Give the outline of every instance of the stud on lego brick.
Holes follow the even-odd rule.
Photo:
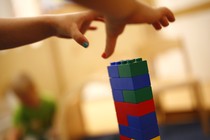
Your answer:
[[[112,62],[110,66],[108,66],[108,71],[109,77],[119,77],[118,64],[119,66],[120,62],[113,62],[113,64]]]
[[[148,73],[148,68],[147,63],[146,61],[142,61],[142,60],[140,57],[139,59],[135,59],[126,61],[124,61],[118,66],[119,74],[120,77],[132,77]]]
[[[153,98],[152,91],[151,87],[144,87],[146,88],[142,88],[138,90],[123,90],[123,97],[125,102],[133,103],[137,103],[152,99]]]
[[[110,81],[112,89],[127,90],[135,90],[146,87],[150,86],[150,79],[149,74],[146,74],[142,75],[130,78],[110,78]]]

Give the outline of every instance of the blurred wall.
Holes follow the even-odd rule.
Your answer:
[[[40,90],[46,90],[50,91],[54,93],[59,93],[59,89],[56,77],[56,71],[55,71],[53,59],[51,53],[50,47],[46,41],[45,43],[41,44],[43,47],[36,47],[26,46],[21,48],[11,49],[13,50],[0,51],[0,94],[4,93],[12,78],[18,74],[22,72],[26,72],[27,73],[33,78],[37,85]]]
[[[13,9],[15,16],[19,17],[32,16],[36,16],[40,14],[41,13],[40,6],[40,0],[8,0],[11,1]]]
[[[209,56],[210,48],[210,38],[209,40],[210,32],[210,9],[204,8],[210,5],[209,0],[196,0],[176,1],[158,0],[158,5],[164,5],[169,7],[175,11],[181,11],[186,8],[187,9],[193,9],[189,12],[185,11],[185,10],[176,16],[176,22],[169,27],[163,30],[162,32],[165,36],[173,38],[176,37],[181,37],[183,41],[184,47],[186,48],[189,60],[193,75],[194,75],[199,79],[203,81],[209,81],[210,79],[210,63],[208,63],[208,60],[210,60],[210,54]]]
[[[13,16],[14,13],[13,12],[12,4],[10,0],[1,0],[0,4],[1,2],[0,7],[0,17],[9,17]]]

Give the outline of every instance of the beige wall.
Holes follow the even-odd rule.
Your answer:
[[[43,90],[48,90],[53,92],[54,93],[58,93],[59,91],[58,82],[56,78],[56,72],[54,67],[54,63],[52,57],[50,47],[46,41],[41,47],[34,48],[29,46],[24,47],[11,50],[3,51],[0,52],[0,91],[1,95],[4,91],[4,88],[8,85],[11,79],[16,75],[22,72],[25,72],[31,75],[31,76],[35,81],[40,89]]]
[[[10,17],[14,15],[14,13],[12,7],[12,2],[11,4],[10,0],[1,0],[0,5],[0,17]]]
[[[193,74],[199,79],[203,81],[209,81],[210,79],[210,65],[207,60],[210,60],[210,54],[209,56],[210,48],[210,38],[209,40],[210,32],[210,10],[206,8],[206,6],[198,6],[203,4],[201,3],[207,3],[205,4],[209,6],[210,4],[208,0],[194,0],[180,1],[176,1],[158,0],[159,4],[159,5],[163,5],[168,6],[174,10],[175,11],[185,8],[195,7],[195,8],[191,8],[191,12],[187,13],[183,13],[176,17],[176,22],[169,27],[165,29],[162,33],[166,36],[171,38],[178,37],[182,38],[184,45],[185,49],[186,48],[189,59],[190,65],[192,69]]]

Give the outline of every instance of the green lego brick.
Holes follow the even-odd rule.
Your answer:
[[[151,87],[144,87],[146,88],[142,88],[138,90],[133,91],[125,90],[123,92],[124,101],[130,103],[138,103],[143,102],[147,100],[149,100],[153,98],[152,91]]]
[[[148,73],[148,69],[147,62],[142,60],[141,58],[137,58],[139,59],[135,59],[126,61],[122,61],[122,63],[118,66],[119,76],[122,77],[132,77],[137,76],[139,75]]]

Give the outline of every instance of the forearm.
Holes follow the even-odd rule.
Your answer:
[[[122,19],[130,15],[134,10],[137,4],[136,0],[72,0],[75,2],[86,7],[93,9],[107,16],[117,19]]]
[[[0,18],[0,50],[6,49],[13,48],[24,45],[39,41],[48,37],[52,36],[54,33],[53,29],[50,24],[50,20],[49,16],[39,16],[41,17],[22,18]]]

